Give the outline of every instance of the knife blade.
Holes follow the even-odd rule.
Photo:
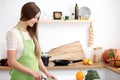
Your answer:
[[[43,77],[43,80],[57,80],[55,79],[49,78]]]

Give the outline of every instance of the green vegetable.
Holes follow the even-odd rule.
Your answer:
[[[114,50],[111,50],[111,53],[109,54],[110,58],[114,58],[115,57]]]
[[[88,70],[86,76],[85,75],[85,80],[89,80],[100,79],[100,77],[96,70]]]

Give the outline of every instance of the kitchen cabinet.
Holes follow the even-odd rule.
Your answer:
[[[9,71],[11,70],[0,70],[0,80],[10,80],[9,77],[10,79]]]
[[[76,80],[75,76],[77,71],[81,69],[80,68],[72,69],[68,69],[64,68],[66,69],[48,69],[49,71],[50,72],[54,74],[54,76],[55,74],[58,79],[59,80]],[[82,68],[82,69],[86,74],[87,72],[87,70],[91,69],[96,70],[97,70],[97,71],[101,78],[100,80],[119,80],[120,78],[120,74],[117,73],[112,71],[105,68]],[[0,80],[9,80],[10,77],[9,72],[11,70],[0,70]]]
[[[81,69],[61,69],[55,70],[57,69],[52,69],[50,70],[49,71],[57,76],[58,80],[76,80],[75,75],[76,77],[76,72]],[[118,74],[108,69],[104,68],[85,68],[87,69],[82,69],[86,74],[87,72],[87,70],[92,69],[93,70],[97,70],[98,74],[99,74],[101,79],[99,80],[120,80],[120,74]]]

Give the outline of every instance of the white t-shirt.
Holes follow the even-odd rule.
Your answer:
[[[23,43],[22,38],[18,29],[16,27],[8,31],[6,35],[7,45],[7,50],[16,50],[16,59],[18,59],[23,55],[24,51],[24,47]],[[31,39],[30,34],[29,36],[28,32],[23,32],[24,39],[27,40]],[[12,53],[11,52],[11,54],[12,54]]]

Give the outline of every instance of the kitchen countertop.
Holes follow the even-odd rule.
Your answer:
[[[93,65],[86,65],[82,64],[82,62],[73,63],[68,65],[69,66],[54,66],[54,64],[55,63],[51,62],[50,61],[49,66],[46,66],[48,70],[49,69],[70,69],[83,68],[106,68],[115,72],[119,74],[120,74],[120,70],[118,70],[118,68],[113,67],[109,65],[102,62],[96,63],[91,64]],[[9,70],[12,68],[10,67],[4,66],[0,66],[0,70]]]

